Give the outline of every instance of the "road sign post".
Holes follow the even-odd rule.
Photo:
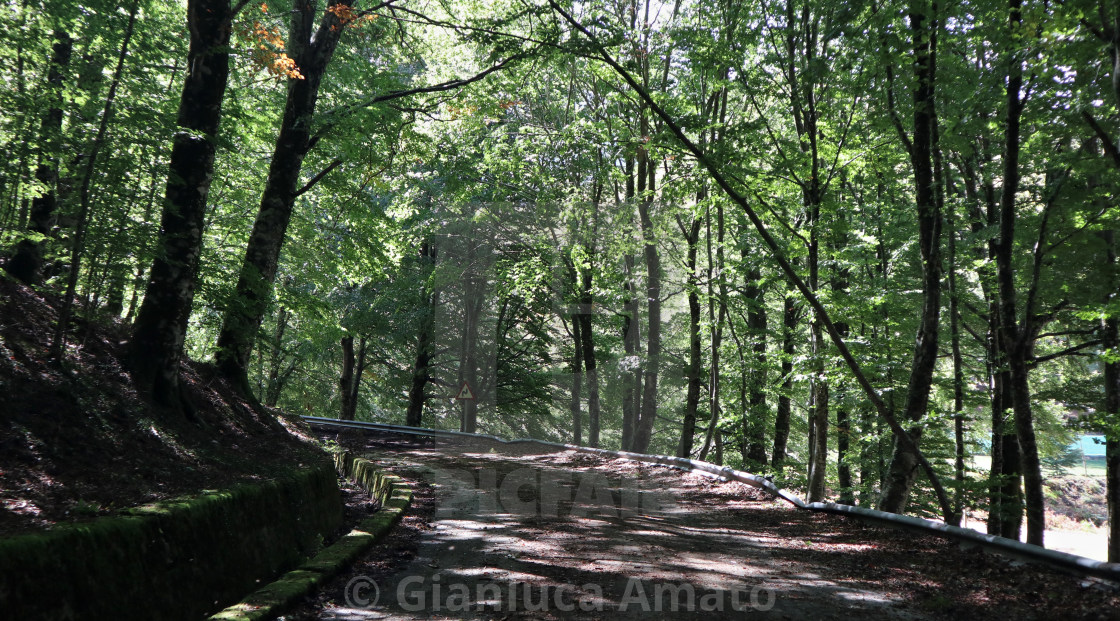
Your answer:
[[[478,399],[467,381],[463,381],[458,392],[454,398],[458,401],[474,401]]]

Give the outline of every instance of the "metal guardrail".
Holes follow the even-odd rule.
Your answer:
[[[504,444],[528,443],[563,450],[569,450],[666,466],[692,472],[700,472],[726,480],[738,481],[760,489],[801,509],[857,518],[943,537],[1016,559],[1039,562],[1052,567],[1080,575],[1091,576],[1120,583],[1120,563],[1103,562],[961,527],[949,525],[941,522],[849,505],[827,502],[808,503],[790,492],[779,488],[765,477],[701,461],[662,455],[651,455],[602,449],[523,438],[509,440],[492,435],[478,434],[395,425],[303,416],[308,423],[327,427],[361,429],[416,436],[432,437],[485,439]]]

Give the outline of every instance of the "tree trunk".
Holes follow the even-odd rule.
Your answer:
[[[79,192],[79,211],[71,243],[69,267],[66,290],[62,302],[51,348],[55,358],[61,358],[65,344],[67,331],[80,272],[81,255],[84,250],[84,239],[88,223],[93,179],[98,157],[105,140],[114,109],[113,105],[122,76],[139,8],[139,1],[134,1],[131,9],[111,82],[103,107],[96,135],[85,158],[85,167]]]
[[[179,107],[177,123],[181,129],[174,137],[156,257],[150,270],[144,300],[138,312],[129,345],[129,365],[138,390],[151,396],[156,402],[177,408],[188,407],[180,393],[179,370],[186,330],[193,300],[208,193],[211,185],[221,110],[229,73],[229,45],[233,12],[227,0],[191,0],[188,4],[188,26],[191,34],[187,73]]]
[[[854,505],[855,499],[851,469],[851,441],[853,433],[850,412],[846,403],[843,384],[838,384],[835,397],[836,407],[837,471],[840,503]],[[849,289],[850,268],[845,267],[836,271],[835,278],[831,280],[831,287],[838,300],[843,300]],[[847,322],[837,322],[836,327],[841,336],[847,340],[851,332]],[[846,238],[842,232],[837,232],[836,251],[842,250],[847,243]],[[842,231],[844,227],[838,227]]]
[[[347,420],[355,420],[357,409],[359,393],[362,379],[366,366],[367,338],[361,337],[359,343],[357,357],[355,368],[349,390],[349,395],[346,402],[348,407],[344,417]]]
[[[593,295],[594,273],[594,262],[596,255],[596,241],[599,234],[599,221],[603,190],[602,184],[596,183],[592,191],[591,206],[593,210],[591,236],[583,238],[585,259],[578,270],[578,281],[580,310],[579,317],[582,354],[586,375],[588,394],[588,446],[596,448],[599,446],[601,426],[600,421],[600,391],[593,333],[594,299]]]
[[[708,393],[708,410],[713,421],[720,410],[720,391],[722,376],[720,365],[723,331],[728,311],[727,306],[728,295],[724,256],[725,225],[723,201],[716,201],[716,225],[715,274],[712,274],[713,263],[710,225],[707,233],[709,274],[708,281],[710,335],[710,367]],[[713,279],[718,282],[718,295],[713,295],[712,286]],[[723,110],[726,110],[726,91],[724,91],[724,101]],[[710,206],[707,211],[710,221]]]
[[[1104,363],[1103,377],[1105,384],[1105,421],[1109,423],[1106,435],[1106,488],[1109,528],[1107,561],[1114,563],[1120,562],[1120,434],[1117,430],[1117,424],[1120,420],[1120,361],[1116,360],[1120,352],[1120,320],[1113,311],[1101,321],[1102,349],[1110,354]],[[1107,230],[1102,236],[1106,245],[1106,261],[1110,273],[1107,283],[1111,283],[1104,302],[1106,306],[1112,303],[1117,296],[1117,256],[1114,230]]]
[[[643,251],[646,268],[647,344],[640,409],[631,450],[640,453],[648,452],[657,415],[657,389],[660,360],[661,304],[660,295],[661,271],[660,258],[651,213],[653,206],[656,181],[656,167],[648,161],[648,153],[644,147],[639,147],[637,178],[638,182],[638,209],[643,241]],[[642,120],[643,135],[648,135],[649,128],[648,119],[643,111]]]
[[[52,105],[42,117],[40,139],[43,151],[35,173],[36,179],[45,189],[42,194],[32,199],[28,223],[29,232],[44,236],[50,236],[56,220],[58,203],[59,158],[62,152],[63,92],[66,72],[72,55],[73,40],[67,30],[55,29],[53,33],[54,40],[47,78],[47,85]],[[12,256],[4,266],[6,271],[19,280],[30,285],[40,284],[42,280],[43,256],[43,240],[24,239],[18,243]]]
[[[935,197],[935,178],[933,172],[934,131],[937,121],[935,105],[934,83],[936,72],[936,38],[938,23],[936,2],[931,5],[931,15],[926,15],[921,2],[916,2],[911,9],[909,18],[913,35],[915,70],[913,139],[909,149],[914,175],[923,281],[923,302],[902,419],[914,425],[907,431],[916,448],[922,435],[918,424],[926,414],[938,352],[941,278],[942,274],[940,251],[941,215]],[[879,510],[900,513],[905,511],[911,489],[919,471],[919,459],[905,443],[896,438],[886,485],[879,500]]]
[[[965,467],[966,446],[965,441],[964,387],[963,360],[960,341],[958,290],[956,276],[956,236],[954,219],[950,213],[949,226],[949,305],[953,384],[953,406],[955,461],[955,477],[957,488],[954,495],[954,505],[957,516],[963,515],[966,474]]]
[[[708,270],[707,280],[708,294],[708,313],[710,336],[710,367],[708,393],[709,424],[700,458],[706,458],[718,423],[718,414],[721,410],[720,392],[722,377],[720,366],[723,331],[728,312],[727,303],[728,297],[727,282],[724,266],[725,219],[722,201],[716,201],[716,246],[713,258],[710,206],[706,209]],[[712,287],[718,282],[718,295]],[[727,109],[725,100],[721,110]]]
[[[879,448],[881,441],[873,414],[868,408],[861,406],[858,411],[861,436],[864,440],[861,446],[859,457],[859,493],[857,501],[860,506],[873,505],[873,486],[880,481],[879,458],[882,452]]]
[[[738,339],[733,325],[732,334],[738,348],[739,358],[739,402],[742,428],[741,432],[740,450],[744,470],[755,472],[755,460],[750,457],[752,446],[751,438],[755,435],[749,408],[748,386],[750,374],[743,350]]]
[[[829,384],[824,378],[824,336],[819,319],[814,317],[810,330],[810,349],[812,353],[813,372],[809,390],[809,465],[808,498],[809,502],[819,502],[824,500],[824,486],[829,454]],[[809,255],[809,287],[815,292],[819,287],[819,244],[816,226],[820,220],[820,202],[814,198],[809,206],[813,228],[810,232]]]
[[[1027,524],[1027,542],[1039,546],[1044,545],[1045,518],[1044,513],[1045,504],[1040,460],[1033,425],[1033,414],[1030,402],[1030,395],[1027,366],[1024,357],[1016,355],[1011,358],[1010,365],[1011,392],[1014,414],[1014,425],[1018,442],[1023,479]]]
[[[1024,102],[1020,97],[1023,80],[1023,68],[1017,54],[1012,53],[1008,62],[1006,129],[1003,162],[1003,185],[1000,198],[999,241],[997,248],[997,278],[999,293],[1000,342],[1008,366],[1015,426],[1021,456],[1027,519],[1027,542],[1041,546],[1044,542],[1045,519],[1041,467],[1033,425],[1033,417],[1026,360],[1029,354],[1031,311],[1028,307],[1021,326],[1017,317],[1017,300],[1013,261],[1016,213],[1015,197],[1019,185],[1020,128]],[[1022,25],[1021,0],[1009,0],[1009,27],[1016,32]]]
[[[623,426],[621,436],[621,449],[629,452],[632,448],[640,406],[640,371],[637,362],[640,340],[639,328],[640,324],[640,310],[636,295],[636,277],[634,259],[630,252],[626,251],[623,259],[624,277],[624,307],[622,333],[625,361],[623,373]],[[633,156],[627,156],[625,163],[626,184],[625,189],[626,209],[631,210],[627,218],[632,222],[633,216],[632,212],[636,194],[635,173],[635,160]]]
[[[582,340],[582,356],[586,372],[586,378],[588,389],[588,446],[597,448],[600,441],[600,409],[599,386],[592,329],[592,316],[590,312],[585,312],[578,317],[581,323],[580,335]],[[584,290],[589,296],[590,292],[590,270],[586,270]],[[585,307],[590,308],[589,300]]]
[[[990,474],[990,494],[988,523],[988,533],[1016,540],[1020,538],[1023,515],[1021,460],[1018,440],[1014,429],[1006,414],[1011,408],[1012,398],[1009,373],[1004,367],[995,373],[992,398],[993,452]]]
[[[991,402],[991,421],[992,425],[990,459],[988,482],[988,513],[986,523],[988,534],[1003,536],[1005,521],[1003,511],[1004,491],[1002,487],[1005,461],[1004,456],[1002,401],[1002,394],[997,386],[998,374],[993,365],[989,364],[989,383]],[[1021,517],[1021,508],[1018,513]]]
[[[624,267],[626,275],[622,336],[625,358],[624,369],[622,373],[623,391],[623,423],[621,443],[621,450],[632,451],[633,442],[640,405],[640,373],[637,363],[640,339],[639,330],[640,323],[638,302],[635,297],[634,274],[634,261],[628,252],[624,259]]]
[[[433,336],[433,327],[431,318],[424,317],[417,339],[416,357],[412,372],[405,425],[417,427],[422,426],[423,412],[427,400],[426,388],[431,379],[430,373],[432,353]],[[432,295],[433,301],[438,300],[438,292]]]
[[[686,268],[688,274],[687,291],[687,298],[689,310],[689,363],[686,371],[687,383],[684,422],[677,453],[678,457],[689,458],[693,447],[697,416],[701,392],[702,345],[700,335],[701,310],[699,297],[698,254],[698,246],[701,223],[700,217],[693,217],[690,227],[686,230],[682,221],[678,220],[688,246]],[[702,191],[698,199],[703,200]]]
[[[888,460],[893,448],[895,433],[885,434],[881,420],[876,419],[873,426],[874,443],[873,456],[874,469],[879,492],[873,501],[870,492],[864,506],[873,506],[877,501],[877,497],[887,485],[888,469]],[[883,287],[887,286],[889,276],[891,256],[884,239],[884,220],[882,206],[876,205],[876,226],[879,239],[876,250],[877,259],[876,274]],[[890,306],[885,304],[881,308],[880,328],[873,328],[870,334],[873,343],[878,335],[886,336],[888,345],[884,358],[886,364],[885,383],[889,386],[896,386],[896,377],[889,337],[890,332],[889,327],[893,320]],[[886,398],[887,408],[892,412],[897,411],[897,391],[891,389]],[[878,183],[876,189],[877,198],[882,202],[886,197],[886,189],[882,183]]]
[[[287,318],[288,312],[286,308],[282,306],[277,310],[276,326],[271,339],[271,352],[266,382],[262,402],[269,407],[275,407],[279,399],[287,374],[281,370],[283,359],[283,341],[287,326]]]
[[[479,396],[477,351],[478,347],[479,322],[485,295],[482,275],[477,264],[478,254],[476,231],[467,232],[466,265],[469,271],[463,278],[464,288],[464,316],[459,376],[460,386],[464,381],[474,393],[475,399],[461,400],[460,432],[475,433],[477,429],[477,400]]]
[[[837,441],[837,467],[839,491],[839,502],[843,504],[855,505],[855,493],[851,468],[852,455],[851,450],[851,444],[852,428],[849,410],[843,403],[843,398],[838,387],[836,415],[837,421],[836,425]]]
[[[746,404],[745,413],[748,421],[746,455],[753,465],[765,466],[767,462],[765,430],[768,419],[765,396],[765,388],[767,379],[766,366],[766,344],[767,318],[764,292],[760,285],[761,279],[761,272],[756,262],[746,274],[747,283],[744,294],[744,301],[748,304],[747,324],[753,356],[750,360],[751,364],[749,387],[749,399]]]
[[[851,442],[852,430],[850,413],[846,404],[842,387],[838,386],[836,392],[837,469],[839,492],[839,502],[845,504],[855,504],[855,500],[851,470]],[[849,334],[849,325],[840,321],[836,326],[845,339]],[[845,272],[835,288],[842,291],[847,289],[847,276]]]
[[[353,408],[351,403],[352,387],[354,381],[355,367],[354,338],[351,334],[341,338],[340,344],[342,348],[342,369],[339,380],[339,391],[341,402],[339,420],[353,420]]]
[[[795,351],[795,334],[798,321],[798,313],[792,296],[788,295],[784,298],[783,307],[782,348],[781,367],[782,384],[777,403],[773,447],[771,458],[771,464],[775,471],[780,472],[784,464],[790,427],[791,404],[793,385],[793,358]]]
[[[424,297],[427,307],[421,320],[417,338],[416,360],[413,367],[405,425],[418,427],[422,425],[422,417],[427,398],[426,387],[431,380],[430,371],[433,353],[435,312],[439,304],[440,292],[432,289],[430,284],[425,284],[424,289]],[[423,267],[422,275],[426,278],[430,278],[430,273],[437,258],[438,250],[430,243],[426,241],[421,246],[420,256]]]
[[[717,455],[721,455],[722,449],[720,445],[721,439],[720,432],[718,428],[719,422],[719,414],[720,410],[718,408],[711,412],[705,434],[705,441],[699,454],[699,459],[702,461],[707,460],[710,451],[715,446]],[[717,457],[716,461],[719,462],[723,457]]]
[[[221,373],[248,396],[247,368],[254,342],[270,301],[280,255],[297,196],[303,162],[310,148],[315,110],[322,80],[345,26],[336,12],[324,11],[316,32],[315,25],[318,2],[297,2],[291,18],[288,48],[301,76],[288,78],[286,103],[258,213],[245,252],[237,283],[235,296],[226,309],[217,342],[216,362]],[[330,6],[349,6],[353,0],[330,0]]]
[[[581,371],[582,365],[582,348],[581,325],[577,315],[571,315],[573,354],[571,365],[572,375],[572,385],[570,399],[570,409],[572,425],[572,443],[579,446],[582,442],[582,375]]]

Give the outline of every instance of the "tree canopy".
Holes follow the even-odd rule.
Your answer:
[[[1120,9],[1105,0],[841,3],[788,0],[642,2],[354,0],[61,2],[8,2],[0,15],[0,141],[9,155],[0,165],[0,243],[6,275],[65,297],[53,351],[60,365],[82,342],[80,317],[127,323],[133,378],[156,404],[192,416],[177,384],[182,357],[206,360],[249,401],[290,412],[546,439],[704,459],[772,476],[810,497],[944,518],[983,512],[990,533],[1018,537],[1025,516],[1028,541],[1044,543],[1043,468],[1085,430],[1107,437],[1110,515],[1120,512],[1120,279],[1116,262],[1120,171]],[[1120,561],[1120,532],[1113,518],[1110,558]]]

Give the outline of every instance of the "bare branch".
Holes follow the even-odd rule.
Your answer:
[[[1120,149],[1106,131],[1088,111],[1082,111],[1082,117],[1098,137],[1101,141],[1105,150],[1108,154],[1116,167],[1120,168]]]
[[[1033,368],[1044,362],[1058,358],[1075,354],[1081,350],[1098,345],[1102,343],[1101,339],[1096,339],[1079,344],[1051,354],[1033,358],[1028,362],[1029,368]]]
[[[528,52],[513,55],[498,63],[470,77],[451,80],[428,86],[393,91],[373,97],[365,101],[348,106],[344,109],[333,113],[334,119],[323,126],[311,140],[309,148],[314,147],[318,141],[344,118],[360,109],[369,107],[379,103],[385,102],[420,94],[436,93],[454,90],[478,81],[506,67],[516,61],[528,57]]]
[[[335,168],[343,162],[340,158],[336,158],[325,168],[313,177],[302,187],[296,191],[293,198],[297,198],[308,191]]]

